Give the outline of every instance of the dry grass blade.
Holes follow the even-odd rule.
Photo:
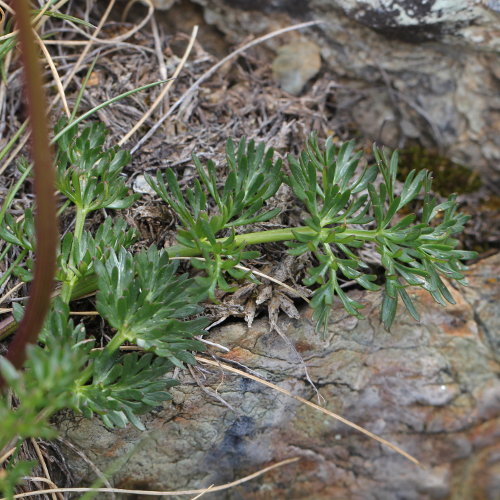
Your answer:
[[[104,39],[98,38],[93,35],[90,35],[74,24],[73,29],[83,36],[89,40],[96,43],[105,44],[116,44],[125,40],[131,37],[136,33],[142,29],[150,20],[155,11],[154,7],[152,3],[148,1],[148,11],[143,19],[139,23],[129,30],[122,34],[112,38],[108,39]]]
[[[88,40],[78,59],[75,63],[69,74],[65,78],[64,85],[65,89],[69,84],[80,67],[92,46],[93,42],[92,40]],[[93,36],[96,37],[102,29],[115,3],[115,0],[110,0],[110,1],[99,22],[95,30],[94,31]]]
[[[119,493],[140,495],[149,496],[168,496],[191,495],[197,495],[206,493],[208,488],[176,491],[160,491],[138,490],[111,488],[55,488],[53,489],[41,490],[17,494],[12,498],[25,498],[38,495],[54,493],[62,493],[66,492],[71,493],[88,492],[109,493]],[[282,461],[262,469],[252,474],[238,480],[211,488],[209,492],[223,491],[234,487],[256,478],[272,470],[298,461],[300,457],[294,457]],[[1,498],[0,500],[8,500],[5,498]]]
[[[188,366],[188,370],[198,386],[207,396],[214,398],[226,407],[235,413],[238,413],[236,409],[221,397],[216,391],[212,393],[206,388],[191,366]]]
[[[92,45],[92,40],[84,42],[85,46],[78,59],[73,66],[70,72],[66,76],[62,84],[62,88],[49,105],[49,111],[53,108],[61,97],[63,98],[63,102],[65,102],[65,96],[64,91],[68,86],[74,76],[80,67]],[[28,141],[30,135],[29,130],[22,138],[17,146],[6,160],[0,169],[0,175],[18,155]],[[109,4],[102,16],[98,25],[94,31],[94,37],[98,34],[104,25],[108,17],[115,2],[115,0],[110,0]],[[63,0],[54,7],[54,12],[68,0]],[[38,40],[44,50],[44,54],[49,54],[47,53],[44,42],[43,45],[38,37]],[[70,115],[69,110],[66,111],[69,117]],[[67,105],[66,103],[65,109],[67,109]],[[58,43],[60,41],[54,41]]]
[[[0,0],[0,6],[3,10],[7,11],[11,14],[14,14],[14,11],[11,6],[2,0]]]
[[[18,447],[13,447],[4,452],[6,453],[4,453],[1,457],[0,455],[0,465],[4,463],[8,458],[14,454],[17,448]]]
[[[6,108],[7,88],[7,83],[3,78],[0,84],[0,114]],[[8,74],[10,66],[12,60],[12,56],[13,52],[9,51],[5,57],[3,63],[5,73]]]
[[[158,69],[162,80],[166,80],[168,74],[167,67],[163,53],[162,48],[162,41],[160,35],[158,24],[155,16],[152,16],[151,21],[152,36],[154,41],[154,48],[156,55],[158,63]]]
[[[157,122],[136,144],[131,150],[132,154],[138,150],[156,131],[161,125],[197,88],[227,62],[236,57],[240,54],[252,47],[270,39],[290,31],[296,30],[324,23],[321,21],[311,21],[290,26],[286,28],[280,29],[258,38],[246,44],[234,51],[214,65],[193,83],[188,89],[162,117]]]
[[[200,498],[205,494],[212,491],[214,486],[215,485],[211,485],[204,491],[192,498],[194,499],[191,500],[196,500]]]
[[[415,458],[397,446],[354,423],[324,408],[301,397],[295,395],[284,389],[261,378],[244,372],[224,363],[222,363],[199,356],[194,357],[201,363],[207,364],[218,367],[222,367],[224,369],[255,381],[263,385],[267,386],[292,398],[325,414],[343,423],[348,426],[357,430],[362,433],[395,451],[417,465],[421,463]]]
[[[4,26],[6,17],[5,15],[5,11],[0,5],[0,31],[2,31],[4,30]]]
[[[51,487],[57,487],[50,476],[46,463],[41,450],[38,444],[34,438],[30,438],[30,441],[35,451],[44,474],[45,474],[45,479]],[[63,498],[62,494],[52,493],[52,500],[58,500],[58,498],[62,500]]]
[[[46,484],[53,490],[57,490],[58,488],[56,484],[52,481],[49,479],[45,477],[32,476],[28,476],[24,479],[34,482],[41,482]],[[55,500],[60,499],[58,500],[63,500],[63,496],[61,492],[54,491],[51,494]]]
[[[198,26],[194,26],[191,35],[188,45],[181,60],[172,76],[172,79],[167,83],[151,106],[141,118],[134,126],[117,144],[121,145],[128,141],[132,135],[136,132],[149,117],[162,101],[167,94],[175,80],[179,75],[187,60],[190,54],[198,32]]]
[[[38,33],[34,32],[35,37],[39,45],[48,64],[50,69],[56,86],[58,91],[58,94],[62,102],[63,108],[68,118],[71,115],[65,94],[63,85],[58,73],[57,69],[54,63],[50,54]]]
[[[128,38],[142,28],[149,20],[155,11],[151,3],[146,17],[136,26],[122,35],[106,40],[97,38],[105,23],[114,5],[116,0],[110,0],[108,5],[92,35],[85,33],[76,27],[74,28],[89,40],[80,42],[85,46],[70,72],[66,75],[62,84],[62,88],[66,89],[76,73],[80,68],[88,53],[93,43],[106,44],[115,44]],[[6,160],[0,169],[0,174],[15,160],[28,141],[29,135],[28,131],[22,138],[19,143]],[[61,96],[61,92],[59,92],[52,101],[49,106],[49,110],[55,106]],[[53,7],[52,11],[55,11],[69,0],[63,0]],[[62,41],[55,40],[53,41],[48,41],[45,43],[53,43],[64,45]],[[41,12],[35,19],[35,21],[40,18]],[[48,7],[47,5],[43,13]],[[5,36],[13,35],[11,34]]]
[[[47,2],[37,15],[33,18],[32,23],[36,30],[39,26],[39,24],[37,24],[42,18],[51,6],[51,2]],[[15,30],[10,33],[0,36],[0,41],[6,40],[15,36],[20,32],[17,30]],[[62,0],[52,8],[51,11],[55,12],[63,5],[69,1],[67,0]],[[14,10],[2,2],[1,6],[7,9],[10,13],[14,14]]]
[[[19,282],[11,289],[5,293],[1,298],[0,296],[0,304],[4,303],[8,298],[20,288],[24,285],[24,282]]]
[[[69,448],[85,462],[92,470],[97,477],[107,488],[112,489],[112,485],[111,484],[104,473],[97,467],[93,461],[89,459],[87,455],[80,449],[67,440],[60,437],[55,438],[65,446]],[[116,497],[114,493],[110,493],[110,497],[114,500]]]
[[[252,273],[259,276],[277,284],[293,293],[294,294],[301,297],[306,303],[310,303],[310,301],[304,294],[283,282],[261,272],[238,264],[233,267]]]

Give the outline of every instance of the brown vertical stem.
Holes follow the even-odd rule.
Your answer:
[[[34,166],[34,188],[37,204],[35,219],[37,243],[35,257],[34,279],[30,288],[30,294],[25,313],[7,353],[7,358],[16,368],[20,368],[26,359],[26,346],[35,342],[49,308],[54,279],[58,238],[55,195],[55,181],[46,112],[46,102],[38,51],[31,25],[29,0],[12,0],[16,14],[25,84],[25,97],[31,128],[31,153]],[[5,381],[0,378],[0,387],[5,386]]]

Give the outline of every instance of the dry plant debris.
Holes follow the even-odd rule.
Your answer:
[[[227,63],[182,104],[179,110],[134,156],[131,164],[126,170],[129,177],[127,183],[132,190],[141,184],[144,173],[153,173],[158,169],[174,168],[178,173],[181,185],[189,187],[195,174],[190,156],[195,153],[202,159],[211,158],[221,166],[227,138],[247,137],[272,146],[279,152],[298,152],[310,130],[316,130],[322,137],[335,132],[341,141],[352,135],[347,115],[340,118],[335,112],[335,81],[327,73],[313,83],[302,97],[291,96],[279,89],[273,79],[270,64],[272,57],[265,47],[257,46],[244,53],[234,63]],[[122,34],[132,32],[147,10],[138,5],[130,9],[128,22],[108,21],[98,37],[80,64],[80,70],[69,83],[64,94],[71,110],[88,67],[97,60],[80,104],[80,113],[124,92],[163,78],[161,71],[163,66],[168,76],[173,74],[183,55],[190,38],[188,33],[165,33],[160,17],[157,21],[161,43],[162,61],[159,65],[154,33],[149,24],[125,39]],[[266,304],[274,316],[278,307],[295,316],[293,303],[285,297],[292,292],[278,289],[271,293],[275,286],[264,280],[261,286],[252,285],[249,294],[224,295],[220,306],[208,306],[215,319],[234,315],[250,319]],[[173,243],[176,220],[165,206],[146,194],[124,214],[128,222],[140,232],[141,240],[136,247],[148,247],[152,242],[167,246]],[[54,18],[46,18],[39,35],[43,37],[53,36],[48,47],[63,82],[73,72],[74,64],[82,55],[83,28]],[[161,91],[160,85],[134,95],[99,111],[96,117],[109,128],[108,144],[112,145],[120,141],[148,109]],[[192,53],[159,110],[153,114],[125,146],[132,149],[136,140],[155,123],[157,116],[185,93],[195,80],[217,63],[218,59],[195,40]],[[0,114],[13,118],[5,121],[0,140],[0,146],[5,145],[21,126],[23,117],[20,95],[21,81],[16,60],[16,71],[10,71]],[[285,282],[307,297],[308,291],[298,284],[303,264],[294,261],[285,271],[282,262],[286,255],[284,246],[269,244],[265,261],[255,262],[256,269],[278,279],[286,272]],[[285,209],[282,217],[261,227],[285,227],[294,216],[297,207],[291,206],[288,190],[283,188],[276,202]],[[97,26],[102,5],[96,1],[85,6],[72,5],[70,13]],[[32,202],[29,183],[14,204],[11,213],[18,218]],[[12,162],[0,181],[0,192],[5,193],[19,175]],[[73,221],[73,214],[68,210],[61,215],[62,231]],[[64,112],[59,100],[50,116],[59,117]],[[5,269],[17,256],[11,253],[1,265]],[[8,291],[17,283],[9,279],[0,291]],[[57,88],[49,85],[51,99],[57,100]],[[93,220],[97,226],[107,214],[101,213]],[[15,298],[26,296],[26,290],[20,290]],[[47,71],[46,77],[50,82],[52,74]],[[117,36],[118,42],[110,44]]]

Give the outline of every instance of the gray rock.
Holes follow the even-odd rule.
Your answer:
[[[498,0],[479,1],[471,0],[313,0],[301,2],[290,0],[260,1],[194,0],[203,6],[206,21],[225,33],[229,41],[237,43],[249,35],[260,35],[301,21],[317,19],[326,23],[301,33],[319,45],[325,67],[330,69],[346,90],[338,94],[340,108],[350,108],[357,125],[364,133],[393,147],[399,147],[408,138],[419,137],[425,147],[433,148],[461,163],[481,171],[495,181],[500,171],[500,84],[498,59],[500,48],[500,9]],[[293,43],[299,35],[292,32],[269,41],[267,45],[276,50],[285,43]],[[353,99],[354,92],[360,99]]]
[[[500,315],[498,311],[500,254],[473,265],[469,272],[470,288],[452,291],[457,304],[446,308],[436,305],[426,292],[412,291],[423,317],[418,324],[401,309],[390,332],[385,331],[378,320],[380,294],[356,292],[356,298],[365,304],[365,320],[355,320],[337,306],[324,341],[315,332],[307,309],[300,320],[281,319],[281,327],[306,362],[312,380],[316,382],[328,408],[405,449],[421,461],[421,468],[362,434],[252,380],[204,367],[197,375],[209,393],[215,392],[234,408],[234,412],[199,388],[190,376],[182,374],[182,385],[173,391],[174,400],[142,418],[148,430],[144,435],[132,428],[108,431],[97,421],[67,419],[59,425],[64,435],[102,469],[133,451],[111,480],[118,487],[163,490],[205,487],[235,480],[281,459],[297,456],[302,460],[223,493],[205,495],[207,499],[385,499],[495,499],[500,497],[500,416],[499,347]],[[295,355],[277,333],[269,331],[267,320],[257,320],[250,329],[242,323],[229,324],[210,333],[210,340],[230,348],[229,353],[214,351],[224,362],[244,366],[297,395],[313,400],[315,396]],[[84,461],[67,450],[68,464],[80,484],[91,481],[94,475]]]
[[[316,44],[305,39],[300,39],[298,41],[283,45],[278,49],[278,53],[272,64],[273,75],[276,80],[284,90],[294,95],[300,94],[307,82],[319,72],[321,66],[320,49]]]

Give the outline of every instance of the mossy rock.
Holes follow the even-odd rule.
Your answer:
[[[472,170],[447,158],[417,146],[412,146],[400,151],[399,156],[398,180],[404,181],[410,171],[414,169],[419,170],[426,169],[433,173],[433,190],[446,197],[453,193],[462,194],[472,193],[478,190],[482,185],[481,180],[478,174]]]

